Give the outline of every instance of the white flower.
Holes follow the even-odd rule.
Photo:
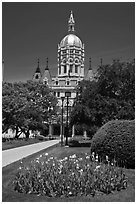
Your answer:
[[[41,158],[42,156],[43,155],[38,156]]]
[[[95,155],[95,153],[93,151],[92,154],[93,158]]]
[[[22,167],[19,167],[19,169],[22,169]]]
[[[45,153],[45,156],[48,156],[48,153]]]
[[[106,154],[106,161],[108,161],[108,156]]]
[[[98,155],[96,155],[96,160],[94,161],[98,162]]]
[[[77,163],[76,168],[79,169],[79,165]]]
[[[82,169],[79,171],[82,176],[83,170],[83,169]]]
[[[61,170],[63,167],[63,165],[60,165]]]
[[[44,162],[41,162],[42,165],[44,165]]]
[[[75,154],[71,156],[69,157],[71,158],[76,158],[76,154]]]
[[[100,168],[100,164],[98,167],[97,165],[94,171],[98,170]]]
[[[86,156],[86,159],[90,159],[90,156]]]
[[[79,158],[79,161],[82,161],[83,159],[84,158]]]
[[[69,192],[70,197],[72,194],[72,192]]]

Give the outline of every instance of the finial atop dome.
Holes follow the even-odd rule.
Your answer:
[[[74,32],[74,27],[75,23],[73,15],[73,12],[71,11],[70,17],[68,21],[68,32]]]

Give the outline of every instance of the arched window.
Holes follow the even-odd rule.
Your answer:
[[[69,61],[71,63],[73,63],[73,58],[70,58]]]
[[[77,60],[76,58],[75,63],[78,64],[79,62],[78,58]]]
[[[69,83],[71,82],[67,81],[67,85],[71,84]]]
[[[57,79],[56,81],[56,85],[60,84],[59,83]]]

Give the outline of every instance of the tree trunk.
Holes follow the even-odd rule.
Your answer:
[[[29,128],[25,134],[26,136],[26,139],[29,139]]]
[[[19,133],[18,129],[18,126],[16,126],[16,131],[15,138],[18,139],[19,138],[18,131]]]

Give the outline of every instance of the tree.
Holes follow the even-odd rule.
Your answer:
[[[24,132],[27,138],[29,137],[29,130],[40,130],[48,128],[45,122],[47,122],[48,124],[49,116],[48,106],[52,106],[53,108],[52,113],[49,114],[55,115],[56,115],[56,106],[57,100],[53,95],[51,91],[45,84],[39,83],[35,83],[31,81],[29,81],[26,83],[21,82],[17,83],[8,83],[4,82],[3,84],[2,101],[3,123],[3,131],[10,127],[14,127],[16,130],[16,137],[18,137],[20,133],[19,134],[19,129],[23,132]]]
[[[114,60],[112,64],[105,65],[98,68],[97,76],[97,80],[92,82],[83,80],[81,81],[76,89],[77,95],[76,99],[70,118],[70,125],[77,124],[87,124],[87,130],[91,130],[91,132],[110,120],[115,119],[126,119],[133,120],[135,117],[135,65],[134,60],[128,63],[124,62],[120,62],[119,60]]]

